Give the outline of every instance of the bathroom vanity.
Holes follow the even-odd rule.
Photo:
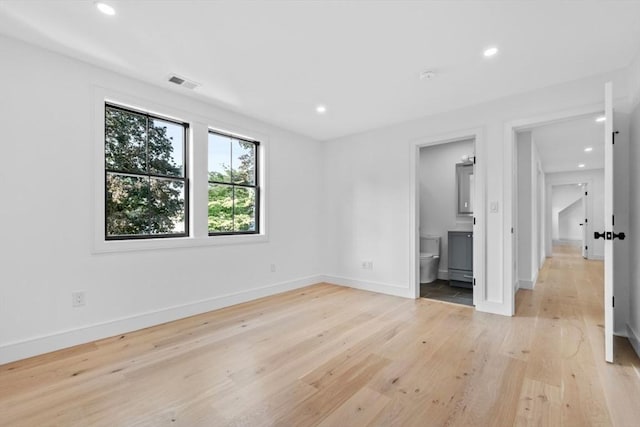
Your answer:
[[[473,232],[469,231],[448,231],[448,270],[450,285],[455,286],[469,288],[473,288]]]

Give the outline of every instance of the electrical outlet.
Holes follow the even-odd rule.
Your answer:
[[[368,260],[365,260],[361,261],[361,268],[363,269],[372,270],[373,268],[373,262]]]
[[[271,264],[270,267],[270,271],[272,272],[276,272],[276,264]]]
[[[72,292],[72,307],[81,307],[86,305],[86,295],[84,291],[74,291],[76,292]]]

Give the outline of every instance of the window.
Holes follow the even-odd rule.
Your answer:
[[[209,154],[208,161],[208,225],[209,235],[240,234],[259,234],[259,187],[257,169],[258,142],[247,140],[217,132],[210,131],[208,137]]]
[[[188,128],[187,124],[110,104],[105,104],[105,131],[104,135],[105,173],[105,239],[114,240],[188,236],[188,188],[186,155]]]

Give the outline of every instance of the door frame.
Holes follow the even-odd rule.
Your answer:
[[[512,242],[511,229],[516,225],[513,213],[515,203],[517,207],[517,202],[515,189],[517,184],[514,180],[514,165],[513,157],[516,147],[516,132],[542,125],[598,114],[604,112],[604,102],[571,109],[559,111],[537,116],[513,120],[505,124],[504,131],[503,162],[504,160],[503,179],[504,184],[503,191],[503,198],[504,202],[503,215],[503,280],[505,294],[507,313],[513,316],[515,312],[515,295],[513,283],[515,279],[512,266],[513,261],[517,263],[517,249]],[[550,224],[545,224],[546,229]]]
[[[411,250],[410,263],[410,283],[413,290],[412,295],[416,299],[420,297],[419,269],[420,265],[419,261],[420,251],[419,227],[420,211],[419,173],[420,149],[426,147],[469,139],[474,139],[476,163],[474,169],[474,213],[475,223],[473,227],[474,238],[473,245],[473,272],[475,283],[473,290],[473,301],[476,309],[480,311],[488,311],[483,304],[486,300],[486,284],[485,280],[486,264],[486,240],[485,236],[486,224],[485,214],[486,182],[486,149],[483,128],[472,128],[413,139],[409,142],[410,154],[410,227],[408,239]]]

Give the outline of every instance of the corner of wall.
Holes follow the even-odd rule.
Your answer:
[[[640,358],[640,335],[634,330],[630,324],[627,324],[627,336],[632,346],[639,358]]]

